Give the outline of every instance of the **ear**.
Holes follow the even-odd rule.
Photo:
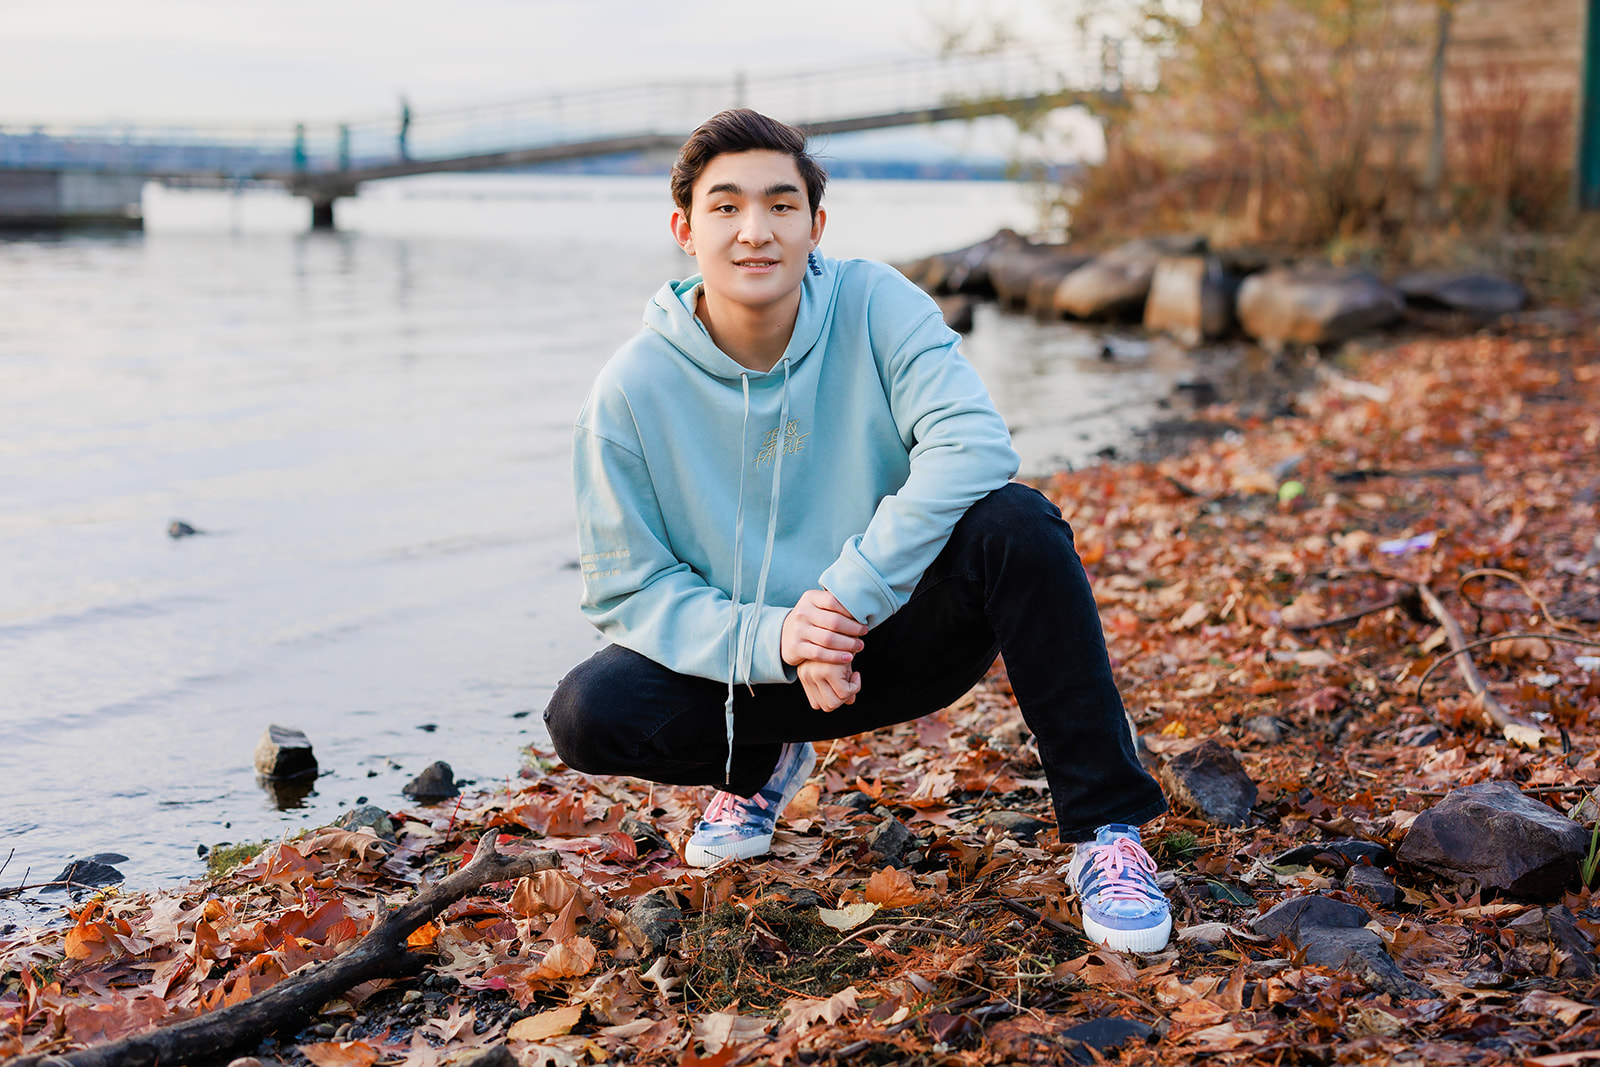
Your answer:
[[[810,234],[810,242],[812,251],[818,246],[822,237],[826,222],[826,209],[819,207],[813,219]]]
[[[680,210],[674,210],[671,216],[670,225],[674,239],[686,254],[694,257],[693,238],[687,216]]]

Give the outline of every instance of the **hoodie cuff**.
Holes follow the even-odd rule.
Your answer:
[[[820,585],[834,596],[857,621],[864,623],[870,629],[875,628],[893,613],[899,605],[893,591],[859,554],[854,542],[847,542],[843,553],[820,577]]]
[[[782,626],[791,609],[769,605],[762,607],[757,623],[752,659],[750,669],[752,684],[781,684],[795,681],[797,677],[796,668],[788,665],[781,659],[781,638]]]

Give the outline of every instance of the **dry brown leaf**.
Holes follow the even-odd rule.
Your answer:
[[[784,1019],[779,1033],[795,1032],[804,1033],[818,1022],[835,1023],[856,1009],[859,993],[853,985],[826,999],[791,998],[783,1004]]]
[[[692,1020],[691,1026],[695,1037],[704,1045],[708,1052],[715,1053],[729,1046],[745,1044],[765,1036],[772,1024],[770,1019],[751,1016],[742,1016],[735,1012],[715,1012]]]
[[[909,872],[899,868],[885,867],[872,875],[863,892],[865,901],[883,908],[897,908],[911,906],[921,902],[924,896],[917,888]]]
[[[371,1067],[379,1058],[379,1051],[364,1041],[326,1042],[298,1046],[298,1050],[316,1067]]]
[[[582,1005],[569,1005],[536,1014],[522,1019],[513,1024],[507,1034],[508,1040],[530,1042],[569,1033],[581,1019],[584,1009]]]

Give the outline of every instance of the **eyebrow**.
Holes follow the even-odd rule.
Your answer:
[[[801,190],[794,183],[784,182],[779,182],[768,187],[765,191],[765,197],[770,198],[787,194],[799,194]],[[736,196],[744,195],[742,189],[739,185],[729,182],[724,182],[713,186],[706,191],[707,195],[725,193]]]

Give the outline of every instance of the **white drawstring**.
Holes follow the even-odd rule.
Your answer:
[[[740,474],[737,504],[733,568],[734,572],[728,633],[728,691],[725,706],[725,728],[728,750],[725,766],[725,784],[731,784],[731,767],[733,756],[735,683],[738,642],[741,625],[741,607],[743,524],[743,501],[747,447],[747,433],[750,410],[749,374],[741,374],[744,405],[744,416],[741,428],[740,461]]]
[[[789,362],[786,356],[782,360],[785,372],[774,458],[774,471],[769,503],[769,519],[755,602],[755,612],[757,620],[762,609],[774,548],[783,457],[787,449]],[[753,657],[757,626],[751,625],[748,635],[742,635],[740,670],[748,686],[753,669]]]

